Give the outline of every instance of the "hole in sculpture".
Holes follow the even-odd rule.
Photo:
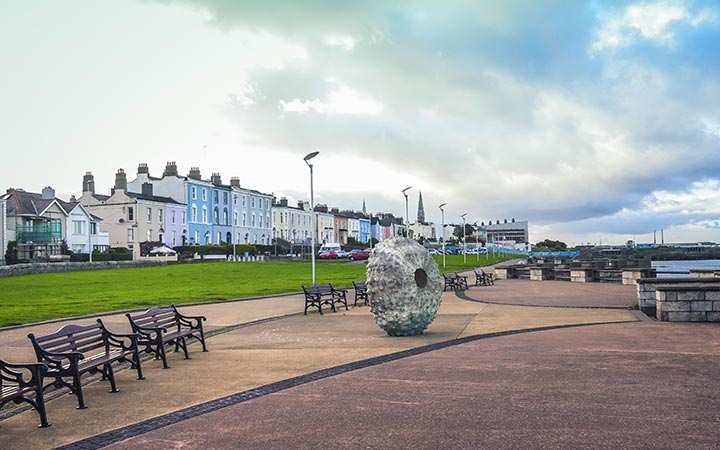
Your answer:
[[[421,268],[418,268],[415,272],[415,281],[417,286],[421,288],[422,288],[426,287],[427,283],[427,275],[425,271]]]

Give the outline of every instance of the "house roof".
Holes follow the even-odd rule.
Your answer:
[[[40,218],[45,210],[53,203],[57,203],[62,210],[67,214],[66,206],[67,202],[62,201],[55,198],[49,199],[42,198],[42,194],[29,192],[19,189],[9,189],[4,197],[7,205],[7,214],[10,215]]]
[[[140,193],[128,192],[124,193],[129,197],[141,200],[153,201],[165,203],[183,204],[169,197],[157,196],[154,195],[150,196]]]

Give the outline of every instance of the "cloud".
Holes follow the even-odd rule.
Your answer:
[[[318,99],[310,100],[301,100],[297,98],[290,101],[280,100],[280,107],[283,113],[306,113],[312,111],[322,114],[346,114],[369,115],[376,115],[383,111],[383,105],[372,97],[366,96],[347,86],[340,86],[329,92],[327,101],[324,102]]]
[[[695,28],[707,23],[714,23],[718,20],[716,14],[707,8],[696,12],[691,12],[682,1],[661,1],[659,2],[645,2],[629,5],[620,13],[611,14],[606,17],[596,33],[596,38],[590,45],[591,52],[597,52],[630,46],[639,40],[643,40],[667,47],[675,46],[675,30],[681,23]]]

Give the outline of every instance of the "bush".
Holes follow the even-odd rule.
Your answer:
[[[16,251],[17,241],[9,241],[7,247],[5,255],[5,261],[7,265],[15,264],[19,263],[16,255]]]

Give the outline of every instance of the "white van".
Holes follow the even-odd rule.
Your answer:
[[[333,251],[337,253],[341,251],[341,247],[339,243],[325,243],[324,245],[323,243],[318,253],[319,254],[328,251]]]

